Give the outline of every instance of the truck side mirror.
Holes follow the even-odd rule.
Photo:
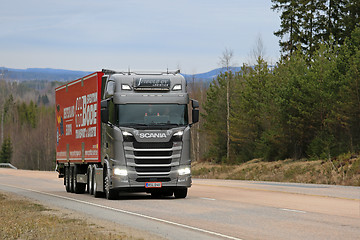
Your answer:
[[[192,103],[192,108],[199,108],[199,104],[197,100],[192,99],[191,101]]]
[[[192,109],[192,119],[193,123],[191,124],[197,123],[199,120],[199,110],[197,109]]]
[[[191,101],[192,107],[192,121],[193,121],[191,125],[198,122],[199,120],[199,110],[196,108],[199,108],[199,104],[197,100],[192,99]]]
[[[108,102],[107,98],[106,100],[102,100],[101,103],[101,121],[104,123],[108,123],[109,119],[108,103]]]

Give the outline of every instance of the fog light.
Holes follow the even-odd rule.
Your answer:
[[[181,176],[190,174],[191,172],[190,168],[186,167],[187,168],[179,169],[178,172],[180,176]]]
[[[114,175],[123,176],[127,176],[128,174],[126,169],[114,168]]]

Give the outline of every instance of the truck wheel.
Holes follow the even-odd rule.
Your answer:
[[[163,192],[163,196],[168,197],[169,197],[173,196],[174,192],[171,190],[166,190]]]
[[[70,185],[70,192],[74,193],[74,168],[75,167],[71,166],[68,168],[70,169],[69,173]]]
[[[103,197],[103,193],[99,191],[97,191],[97,182],[95,176],[95,167],[94,167],[92,172],[93,186],[93,193],[95,198],[98,198]]]
[[[89,186],[89,175],[90,177],[89,172],[89,166],[87,169],[86,177],[87,176],[86,191],[84,192],[89,193],[90,193]]]
[[[187,190],[188,192],[187,188],[178,188],[175,190],[174,191],[175,198],[186,198],[187,194]]]
[[[88,187],[90,195],[94,195],[94,179],[93,168],[90,164],[89,169],[89,173],[88,177],[89,181]]]
[[[106,199],[110,200],[114,200],[117,199],[118,193],[116,190],[112,189],[110,189],[110,177],[107,170],[105,170],[104,186],[105,194]]]
[[[83,194],[85,191],[86,184],[82,183],[78,183],[77,180],[77,173],[79,172],[78,170],[78,166],[76,165],[75,164],[73,172],[74,186],[74,192],[77,194]]]
[[[70,187],[70,170],[68,166],[65,166],[65,186],[66,192],[71,192]]]

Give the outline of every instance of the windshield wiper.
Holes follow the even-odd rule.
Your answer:
[[[123,124],[120,126],[127,127],[136,127],[138,126],[143,127],[147,127],[151,125],[140,123],[125,123],[127,124]]]
[[[175,123],[154,123],[150,124],[150,126],[183,126],[183,125]]]

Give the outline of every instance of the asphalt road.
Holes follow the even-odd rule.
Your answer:
[[[56,172],[44,172],[4,169],[0,169],[0,191],[8,191],[52,205],[86,214],[90,217],[110,221],[125,226],[141,230],[169,239],[306,239],[360,239],[360,187],[352,187],[306,184],[220,180],[214,180],[194,179],[186,199],[165,198],[161,199],[152,199],[146,194],[121,194],[120,199],[113,201],[95,198],[87,194],[74,194],[65,192],[62,179],[58,179]]]

